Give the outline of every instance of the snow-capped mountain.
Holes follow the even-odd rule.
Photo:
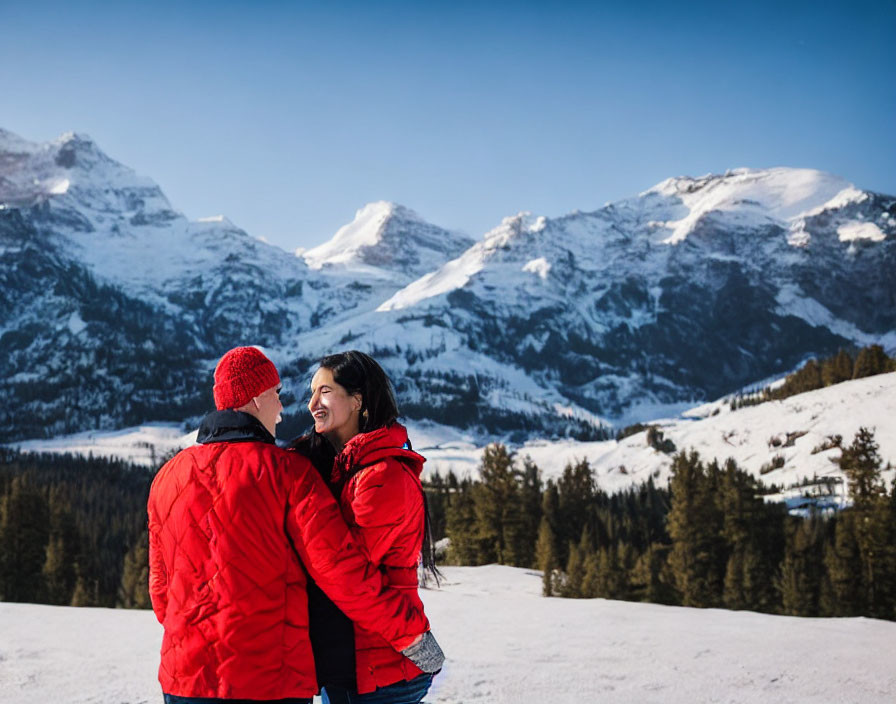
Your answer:
[[[478,242],[428,223],[406,208],[390,203],[370,203],[329,242],[306,252],[288,253],[254,238],[222,217],[191,222],[172,207],[157,184],[109,158],[87,136],[71,134],[40,145],[0,131],[0,290],[7,304],[0,315],[0,393],[7,399],[2,415],[11,439],[196,416],[210,405],[211,368],[222,351],[236,344],[262,344],[280,366],[293,398],[288,410],[296,430],[309,371],[325,352],[354,347],[372,352],[395,378],[405,414],[415,420],[428,419],[488,436],[570,435],[593,438],[601,421],[641,419],[687,406],[794,367],[809,355],[834,353],[838,347],[877,342],[896,350],[896,198],[860,190],[828,174],[799,169],[737,170],[718,176],[670,179],[637,196],[590,212],[551,218],[522,214],[507,218]]]
[[[440,330],[440,336],[431,336],[426,357],[439,360],[443,338],[454,339],[454,349],[468,349],[524,373],[538,386],[556,391],[574,412],[635,419],[649,407],[674,409],[684,399],[717,397],[738,386],[793,367],[810,354],[823,354],[843,346],[881,341],[890,349],[896,348],[896,246],[896,199],[860,191],[833,176],[808,170],[776,169],[761,171],[737,170],[721,176],[667,181],[637,197],[593,211],[552,219],[523,214],[510,218],[458,258],[405,287],[377,309],[379,314],[401,320],[406,339],[427,340],[426,331]],[[460,376],[465,366],[447,361]],[[515,388],[512,377],[502,379]]]
[[[441,266],[448,259],[453,259],[475,243],[472,239],[461,233],[446,230],[426,222],[410,209],[397,204],[386,202],[375,202],[367,205],[358,211],[353,222],[341,228],[330,241],[300,254],[311,268],[347,271],[359,276],[394,278],[405,284]]]

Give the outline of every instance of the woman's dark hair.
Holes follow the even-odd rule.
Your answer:
[[[399,413],[391,382],[382,367],[370,356],[356,349],[326,356],[320,360],[319,367],[329,369],[335,382],[344,388],[349,395],[360,394],[362,399],[359,421],[359,432],[364,433],[390,426],[397,420]],[[335,459],[335,453],[332,445],[313,429],[310,433],[294,442],[293,446],[307,455],[326,479]],[[422,491],[424,510],[424,536],[422,550],[422,561],[424,569],[432,573],[438,583],[441,575],[435,564],[435,554],[432,537],[431,522],[426,493]]]
[[[356,350],[348,351],[326,356],[321,359],[319,366],[330,370],[336,383],[345,388],[349,395],[360,394],[362,399],[361,413],[359,420],[359,430],[363,433],[389,426],[397,420],[399,414],[391,382],[381,366],[371,356]]]

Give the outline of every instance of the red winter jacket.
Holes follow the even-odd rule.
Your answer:
[[[344,517],[376,566],[381,570],[389,584],[402,590],[419,609],[424,609],[417,590],[418,582],[417,570],[424,536],[424,506],[420,476],[425,458],[403,447],[408,439],[406,428],[396,423],[389,427],[357,435],[349,441],[334,462],[332,484],[338,486],[345,482],[339,499]],[[382,636],[368,629],[364,623],[355,622],[356,669],[358,693],[364,693],[420,675],[421,671],[409,660],[394,650]]]
[[[318,690],[309,638],[305,566],[319,586],[353,619],[401,650],[429,627],[418,599],[384,586],[384,579],[359,550],[327,486],[305,458],[276,448],[270,435],[252,416],[231,410],[209,414],[200,430],[200,445],[183,450],[160,470],[152,485],[148,504],[150,547],[150,592],[154,611],[164,627],[159,678],[164,692],[178,696],[262,700],[313,696]]]

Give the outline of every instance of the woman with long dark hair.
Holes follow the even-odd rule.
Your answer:
[[[390,381],[380,365],[368,355],[354,350],[323,357],[311,381],[311,397],[308,406],[314,421],[313,430],[292,443],[291,448],[308,456],[332,490],[354,535],[392,586],[406,589],[422,609],[417,591],[419,563],[436,575],[425,497],[420,478],[424,458],[412,451],[405,427],[397,422],[398,410]],[[320,590],[309,585],[310,633],[324,704],[419,704],[429,689],[433,675],[424,673],[379,636],[353,625]]]

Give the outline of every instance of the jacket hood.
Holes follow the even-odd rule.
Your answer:
[[[213,411],[206,415],[199,427],[197,438],[198,444],[206,444],[218,442],[260,442],[275,444],[275,439],[261,423],[258,419],[247,413],[231,410]]]
[[[331,479],[335,485],[342,482],[361,468],[391,457],[402,462],[419,477],[422,472],[424,457],[409,449],[407,430],[402,424],[396,422],[389,426],[366,433],[361,433],[350,439],[334,462]]]

